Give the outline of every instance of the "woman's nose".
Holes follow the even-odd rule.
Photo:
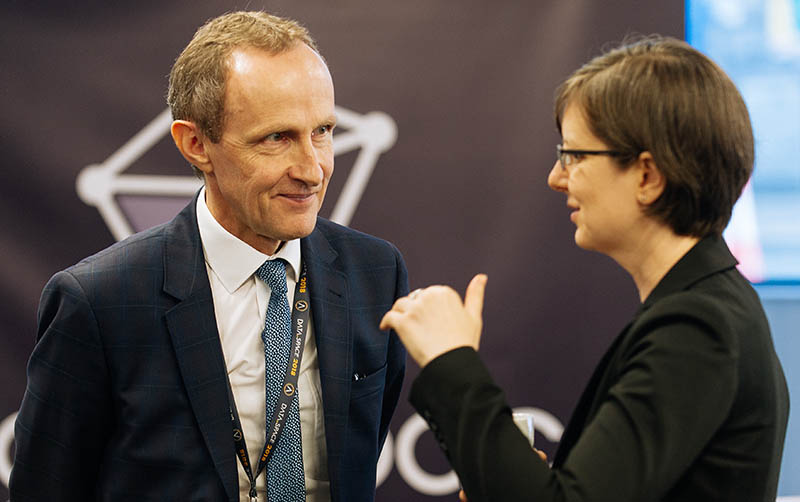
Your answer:
[[[567,188],[568,175],[561,165],[559,160],[556,160],[547,178],[547,182],[551,189],[560,192],[566,192]]]

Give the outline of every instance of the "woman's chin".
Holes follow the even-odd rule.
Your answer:
[[[580,227],[577,227],[574,236],[574,241],[576,245],[582,249],[589,251],[593,251],[596,250],[596,247],[592,241]]]

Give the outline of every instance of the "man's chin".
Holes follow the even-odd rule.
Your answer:
[[[312,233],[316,225],[316,215],[313,220],[284,229],[278,233],[278,238],[283,241],[288,241],[306,237]]]

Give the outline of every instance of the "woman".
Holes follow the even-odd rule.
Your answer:
[[[682,41],[650,37],[599,56],[574,73],[559,88],[555,104],[556,122],[563,139],[548,179],[551,188],[565,195],[578,246],[610,256],[634,278],[642,304],[636,315],[614,341],[589,382],[562,437],[551,468],[531,448],[512,423],[510,407],[477,355],[486,277],[478,274],[469,285],[464,302],[452,289],[436,285],[399,300],[382,321],[382,328],[394,328],[422,368],[409,398],[432,429],[459,476],[469,500],[692,501],[774,501],[788,416],[788,391],[759,298],[735,268],[736,262],[720,236],[753,167],[753,140],[747,108],[734,85],[716,65]]]

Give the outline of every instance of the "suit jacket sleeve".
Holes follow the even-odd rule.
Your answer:
[[[69,272],[60,272],[52,278],[43,291],[39,311],[37,343],[28,364],[26,390],[15,426],[16,449],[14,466],[10,480],[10,494],[13,501],[40,500],[57,495],[58,500],[70,501],[93,500],[105,444],[109,431],[111,404],[104,354],[96,319],[82,287]]]
[[[411,402],[428,421],[460,478],[470,502],[502,500],[575,501],[614,501],[660,500],[706,445],[728,413],[736,388],[737,347],[714,326],[725,326],[707,313],[714,305],[701,305],[693,297],[690,302],[700,314],[695,317],[680,300],[671,308],[665,308],[638,327],[637,341],[620,355],[620,376],[600,399],[598,408],[560,468],[552,469],[535,454],[513,424],[510,409],[502,393],[473,349],[461,348],[442,355],[424,368],[414,383],[411,393]]]

